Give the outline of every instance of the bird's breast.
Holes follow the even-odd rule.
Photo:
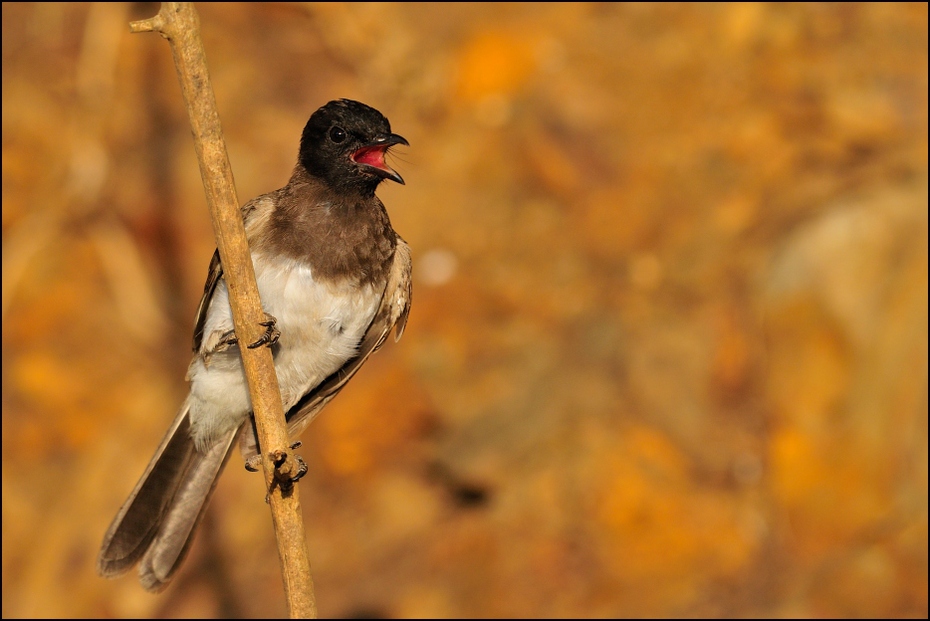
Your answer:
[[[289,408],[306,393],[352,358],[380,303],[382,291],[371,284],[362,284],[350,279],[318,279],[307,263],[290,258],[256,256],[254,260],[259,291],[264,309],[276,318],[281,335],[274,351],[275,364],[285,409]]]

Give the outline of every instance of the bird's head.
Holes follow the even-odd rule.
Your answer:
[[[403,137],[392,133],[388,119],[374,108],[353,100],[339,99],[328,103],[312,114],[303,131],[300,144],[299,161],[309,174],[322,180],[335,189],[342,191],[357,191],[364,195],[373,194],[379,183],[387,178],[404,185],[402,177],[385,163],[385,157],[390,146],[410,144]]]

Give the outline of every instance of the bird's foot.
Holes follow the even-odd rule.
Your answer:
[[[305,461],[300,455],[294,454],[293,456],[297,463],[297,470],[295,473],[288,475],[286,480],[290,483],[295,483],[305,476],[309,469]],[[262,457],[259,453],[247,459],[245,463],[245,469],[250,472],[256,472],[260,470],[262,465]],[[275,454],[275,459],[274,464],[277,469],[284,465],[286,458],[286,453]],[[302,444],[299,440],[290,445],[290,450],[297,450]]]
[[[255,342],[246,346],[250,349],[254,349],[264,345],[271,346],[275,344],[280,337],[281,333],[276,327],[277,318],[265,312],[266,320],[258,325],[264,326],[266,329],[265,333]]]

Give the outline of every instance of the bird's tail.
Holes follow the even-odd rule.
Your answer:
[[[185,403],[149,464],[145,472],[114,519],[104,538],[97,564],[97,571],[102,577],[113,578],[124,573],[141,560],[139,571],[141,584],[149,591],[159,591],[166,586],[186,555],[194,532],[202,516],[232,447],[237,431],[232,431],[203,452],[198,451],[190,435],[189,406]]]

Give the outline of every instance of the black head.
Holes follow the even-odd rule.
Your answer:
[[[312,175],[323,180],[333,188],[340,191],[357,191],[364,195],[373,194],[379,183],[386,178],[404,185],[400,175],[385,163],[385,154],[390,147],[397,144],[409,145],[404,138],[391,132],[390,123],[380,112],[362,103],[342,98],[328,103],[312,114],[303,131],[300,144],[299,162]]]

